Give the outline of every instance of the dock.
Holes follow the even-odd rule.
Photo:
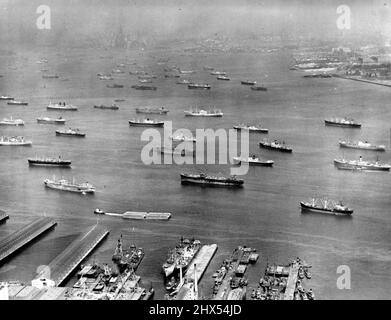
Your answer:
[[[197,254],[195,258],[194,258],[186,272],[182,286],[180,286],[176,299],[179,300],[188,300],[197,299],[197,296],[193,296],[195,277],[198,285],[209,264],[217,250],[217,244],[212,244],[210,245],[204,245]],[[196,295],[199,293],[197,291]]]
[[[36,238],[43,233],[47,231],[57,224],[53,219],[49,218],[39,218],[28,224],[16,231],[2,239],[0,239],[0,262],[2,261],[27,244]]]
[[[6,221],[8,218],[9,220],[9,215],[4,212],[5,211],[0,210],[0,223],[2,223]]]
[[[283,300],[293,300],[294,298],[294,292],[295,292],[298,275],[299,267],[301,266],[297,263],[294,263],[290,268],[288,278]]]
[[[95,225],[86,233],[81,235],[75,240],[60,254],[51,262],[46,269],[50,271],[50,275],[44,274],[45,270],[40,274],[39,274],[37,278],[46,277],[53,281],[55,286],[60,286],[74,270],[110,232],[106,229]]]

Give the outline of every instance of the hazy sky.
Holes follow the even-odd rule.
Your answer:
[[[118,30],[120,24],[126,33],[145,38],[152,36],[164,38],[177,38],[201,35],[226,34],[237,36],[252,34],[301,35],[320,37],[341,35],[341,31],[336,27],[337,7],[343,4],[348,5],[351,10],[351,30],[345,31],[345,34],[370,33],[374,35],[381,34],[385,37],[391,36],[391,0],[355,0],[331,0],[325,1],[301,0],[113,0],[0,0],[0,38],[8,37],[27,40],[32,37],[39,37],[35,22],[38,16],[35,9],[40,5],[45,4],[51,8],[51,34],[58,38],[82,35],[91,35]]]

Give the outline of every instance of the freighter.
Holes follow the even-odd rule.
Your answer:
[[[248,80],[242,80],[241,83],[243,85],[247,85],[254,86],[256,85],[256,81]]]
[[[66,104],[65,102],[61,103],[61,102],[54,104],[52,104],[51,101],[47,107],[47,110],[55,110],[72,111],[76,111],[79,109],[75,106]]]
[[[163,106],[161,107],[140,107],[136,108],[136,113],[151,114],[166,114],[170,111]]]
[[[157,90],[157,87],[156,86],[146,85],[132,85],[131,88],[133,88],[137,90]]]
[[[95,187],[91,185],[91,184],[87,182],[83,183],[79,183],[71,182],[65,179],[55,180],[55,178],[51,179],[53,180],[47,179],[45,179],[44,182],[45,187],[58,190],[65,191],[80,193],[84,194],[87,193],[94,193],[95,191]]]
[[[188,84],[188,89],[205,89],[210,90],[211,88],[212,87],[208,84],[194,83],[190,83],[192,84]]]
[[[43,117],[37,118],[37,122],[41,124],[55,124],[64,125],[66,121],[67,120],[63,119],[61,116],[58,118]]]
[[[138,248],[134,245],[130,245],[128,249],[123,249],[122,238],[122,234],[118,240],[116,248],[114,253],[112,257],[112,261],[116,264],[118,268],[120,273],[122,273],[126,270],[133,270],[135,273],[145,254],[143,248]]]
[[[36,156],[35,158],[29,158],[28,161],[29,165],[32,166],[51,166],[64,167],[70,167],[71,163],[71,160],[65,160],[60,158],[62,157],[56,158],[41,158]]]
[[[180,269],[182,269],[182,273],[183,275],[190,264],[201,247],[201,244],[199,240],[195,240],[183,239],[182,237],[180,243],[173,250],[169,252],[168,258],[161,268],[163,268],[163,272],[166,278],[169,279],[174,276],[176,276],[180,273]]]
[[[353,213],[353,210],[342,204],[342,202],[336,203],[334,201],[325,199],[326,200],[312,198],[314,199],[310,200],[312,201],[306,202],[301,201],[300,204],[303,211],[313,211],[325,213],[339,214],[350,215]]]
[[[0,139],[0,146],[30,146],[32,145],[32,141],[28,140],[25,140],[25,138],[21,136],[12,136],[14,137],[1,136]]]
[[[193,184],[202,186],[231,187],[242,187],[244,183],[244,180],[236,178],[235,176],[225,177],[209,176],[203,173],[199,174],[189,174],[183,173],[180,175],[182,184]]]
[[[115,104],[110,105],[112,106],[100,105],[94,105],[94,108],[101,109],[117,110],[119,110],[119,107]]]
[[[20,119],[13,119],[12,117],[10,118],[4,118],[4,119],[0,121],[0,125],[13,126],[24,126],[24,121]]]
[[[334,118],[336,119],[332,119],[324,120],[326,126],[334,126],[352,128],[361,128],[361,124],[358,123],[352,119],[342,118]]]
[[[146,119],[141,120],[137,119],[129,120],[129,124],[130,126],[134,126],[151,127],[149,126],[156,127],[163,127],[164,125],[164,121],[159,121],[151,120],[148,118]]]
[[[235,164],[238,164],[247,163],[251,166],[261,166],[272,167],[274,162],[273,160],[263,160],[259,158],[254,155],[253,155],[250,157],[245,158],[241,157],[233,157],[233,160]]]
[[[385,151],[386,147],[383,145],[373,145],[369,143],[366,140],[365,142],[359,141],[357,143],[353,142],[345,141],[341,140],[343,141],[339,141],[339,143],[340,147],[347,148],[359,149],[377,151]]]
[[[28,105],[28,102],[19,101],[15,100],[11,99],[13,100],[8,101],[7,104],[8,105],[21,105],[25,106]]]
[[[272,150],[280,151],[281,152],[292,153],[292,148],[286,145],[284,141],[282,143],[276,140],[272,141],[262,140],[264,141],[260,141],[259,144],[260,147]]]
[[[259,126],[252,125],[248,125],[241,124],[233,126],[234,129],[240,131],[245,130],[243,131],[255,132],[264,133],[268,133],[268,129],[266,128],[262,128],[259,124]]]
[[[85,137],[86,135],[86,134],[82,132],[78,129],[67,128],[69,129],[60,130],[56,130],[56,135],[60,136],[64,136],[81,137]]]
[[[388,171],[391,169],[391,165],[379,163],[378,161],[373,162],[367,161],[362,160],[362,157],[360,155],[359,160],[354,160],[336,159],[334,160],[334,164],[338,169],[347,170],[355,170],[376,171]]]
[[[224,114],[220,111],[222,110],[211,110],[207,111],[202,109],[200,110],[192,110],[184,111],[185,115],[185,116],[200,117],[222,117],[223,115]]]

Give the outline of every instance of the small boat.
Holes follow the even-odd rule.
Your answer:
[[[6,96],[2,95],[1,97],[0,95],[0,100],[14,100],[14,98],[9,96]]]
[[[32,141],[28,140],[25,140],[25,138],[21,136],[15,136],[11,137],[5,136],[1,136],[0,139],[0,146],[30,146],[32,145]]]
[[[358,149],[376,151],[385,151],[385,148],[387,148],[383,145],[373,145],[369,143],[366,141],[364,142],[360,141],[356,142],[358,143],[341,140],[339,142],[340,147],[347,148]]]
[[[209,74],[214,75],[221,76],[219,75],[224,76],[227,74],[225,71],[224,71],[213,71]]]
[[[85,137],[86,135],[86,134],[82,132],[78,129],[77,129],[67,128],[69,129],[60,130],[56,130],[56,135],[61,136],[79,137]]]
[[[184,111],[185,115],[185,116],[200,117],[222,117],[223,115],[224,114],[220,111],[222,110],[211,110],[207,111],[202,109],[200,110],[192,110]]]
[[[58,118],[43,117],[37,118],[37,122],[41,124],[57,124],[61,125],[65,124],[66,120],[64,119],[61,116]]]
[[[324,120],[326,126],[335,126],[339,127],[356,128],[361,128],[361,124],[357,123],[356,121],[352,119],[342,118],[334,118],[336,119],[332,119]]]
[[[310,202],[305,202],[301,201],[300,203],[302,211],[311,211],[325,213],[339,214],[350,215],[353,213],[353,209],[348,208],[347,206],[343,205],[342,200],[338,203],[335,202],[331,200],[325,199],[324,200],[320,199],[313,198]]]
[[[105,86],[108,88],[124,88],[124,85],[118,84],[109,84]]]
[[[210,90],[211,88],[212,87],[208,84],[195,83],[191,83],[189,84],[188,85],[188,89],[203,89]]]
[[[170,111],[163,106],[161,107],[137,107],[136,109],[136,113],[151,114],[166,114]]]
[[[29,158],[28,161],[29,165],[32,166],[41,166],[60,167],[70,167],[71,165],[71,160],[65,160],[60,158],[62,157],[56,158],[50,158],[36,157],[34,158]]]
[[[217,75],[217,80],[223,80],[228,81],[231,79],[229,77],[222,75],[218,76]]]
[[[141,120],[137,119],[129,120],[129,125],[132,126],[137,126],[150,127],[148,126],[157,127],[163,127],[164,125],[164,121],[159,121],[151,120],[148,118],[146,119]]]
[[[253,156],[247,158],[239,157],[233,157],[233,160],[236,164],[247,163],[251,166],[261,166],[272,167],[274,162],[273,160],[262,160],[255,156],[256,155],[251,155]]]
[[[28,105],[28,102],[19,101],[15,100],[11,100],[6,103],[9,105],[21,105],[25,106]]]
[[[13,119],[12,117],[10,118],[4,118],[4,119],[0,121],[0,125],[15,126],[24,126],[24,121],[21,119]]]
[[[101,109],[108,109],[113,110],[117,110],[120,108],[115,104],[110,105],[112,106],[100,105],[94,105],[94,108]]]
[[[254,86],[256,85],[256,81],[248,80],[242,80],[241,83],[243,85],[247,85]]]
[[[359,160],[356,160],[334,159],[334,164],[338,169],[345,170],[353,170],[374,171],[390,171],[391,167],[391,165],[379,163],[378,161],[372,162],[368,161],[364,161],[360,155]]]
[[[272,150],[280,151],[281,152],[292,153],[292,148],[286,145],[284,141],[281,144],[279,141],[275,140],[270,142],[266,140],[262,140],[264,141],[260,141],[259,144],[260,147]]]
[[[137,90],[157,90],[157,87],[148,85],[132,85],[131,88],[133,88]]]
[[[267,88],[262,86],[251,86],[250,89],[254,91],[267,91]]]
[[[54,110],[71,111],[76,111],[79,109],[75,106],[71,105],[64,103],[66,102],[61,103],[61,102],[54,104],[52,104],[51,101],[47,107],[47,110]]]
[[[211,176],[207,175],[203,173],[199,174],[189,174],[183,173],[179,176],[181,176],[181,184],[190,184],[203,186],[222,187],[242,187],[244,183],[244,180],[236,178],[236,176],[227,177]]]
[[[264,128],[260,127],[262,126],[248,125],[241,124],[233,126],[234,129],[240,131],[244,131],[255,132],[264,133],[268,133],[268,129]]]
[[[84,194],[89,193],[94,193],[95,191],[95,187],[89,183],[88,182],[82,183],[75,183],[74,181],[70,182],[70,181],[63,179],[57,180],[56,181],[54,177],[53,179],[45,179],[44,182],[45,187],[58,190],[65,191],[80,193]]]

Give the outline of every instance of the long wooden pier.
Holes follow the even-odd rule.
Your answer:
[[[95,248],[109,233],[107,229],[96,225],[90,229],[87,233],[81,235],[74,241],[48,265],[48,267],[39,274],[37,278],[46,277],[50,278],[55,284],[55,286],[60,286],[74,270]],[[49,271],[51,274],[44,274]]]
[[[293,300],[298,276],[298,271],[300,266],[298,263],[294,263],[290,268],[289,274],[287,282],[286,289],[284,295],[284,300]]]
[[[53,219],[49,218],[40,218],[26,225],[15,232],[4,238],[0,240],[0,262],[24,246],[36,238],[43,233],[51,228],[57,224]]]

